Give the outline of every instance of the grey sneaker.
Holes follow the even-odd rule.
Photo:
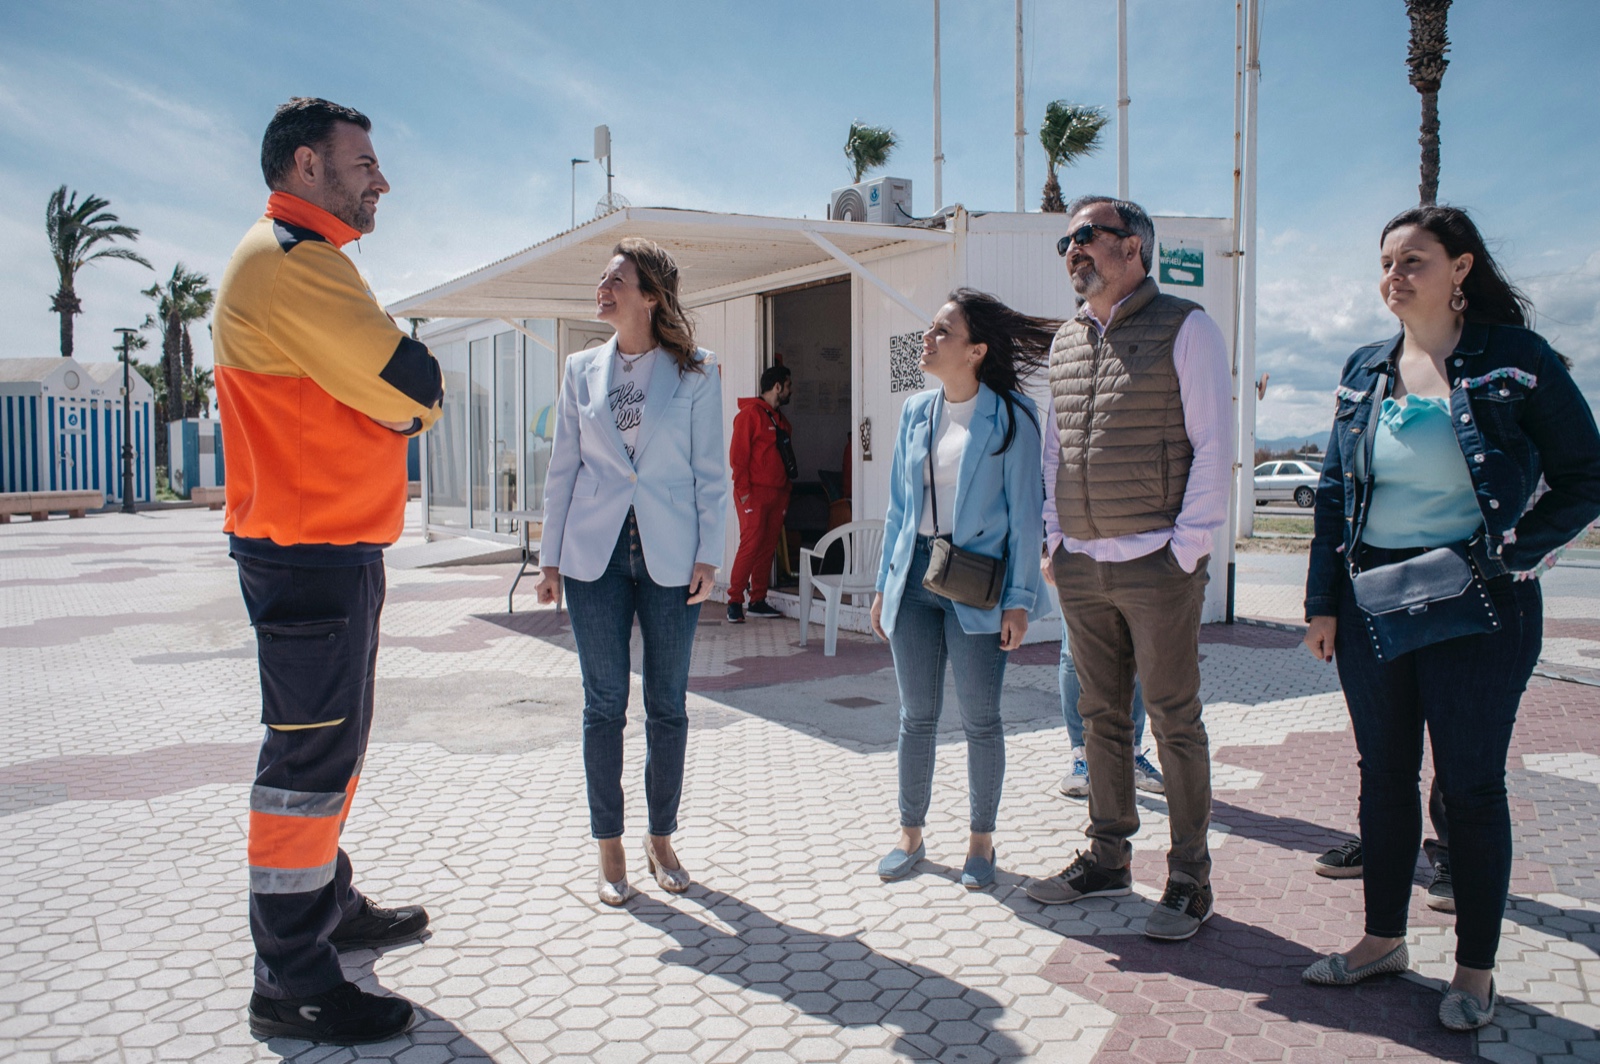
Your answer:
[[[1147,919],[1145,933],[1148,938],[1166,941],[1181,941],[1192,937],[1213,914],[1212,891],[1209,885],[1201,885],[1192,877],[1183,872],[1170,872],[1164,896]]]
[[[1435,863],[1434,876],[1425,894],[1425,902],[1429,908],[1436,911],[1452,913],[1456,910],[1450,866],[1448,861],[1441,860]]]
[[[1060,785],[1060,793],[1068,797],[1081,798],[1087,797],[1089,792],[1088,769],[1085,748],[1076,746],[1072,751],[1072,763],[1069,772],[1064,776]]]
[[[1139,790],[1159,794],[1165,794],[1164,780],[1160,770],[1151,762],[1143,751],[1137,751],[1134,760],[1134,777],[1135,787]]]
[[[1066,869],[1052,877],[1030,880],[1024,890],[1030,898],[1043,904],[1059,904],[1075,902],[1085,898],[1126,895],[1131,892],[1131,873],[1128,868],[1104,869],[1094,863],[1089,854],[1080,852]]]

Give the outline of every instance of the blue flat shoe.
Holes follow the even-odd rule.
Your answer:
[[[925,855],[925,844],[919,844],[917,848],[909,854],[902,849],[896,848],[880,861],[877,871],[880,878],[885,881],[891,881],[901,879],[910,873]]]
[[[997,871],[997,850],[992,848],[988,859],[976,856],[968,856],[960,878],[961,885],[970,891],[974,891],[984,889],[994,884]]]

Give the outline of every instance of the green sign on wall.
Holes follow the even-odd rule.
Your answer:
[[[1179,241],[1173,245],[1159,244],[1158,281],[1163,284],[1186,286],[1204,286],[1204,255],[1203,244],[1198,241]]]

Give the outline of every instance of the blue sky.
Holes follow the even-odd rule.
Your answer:
[[[926,0],[495,2],[179,2],[30,4],[0,0],[0,311],[8,326],[0,357],[54,355],[57,324],[47,305],[56,280],[41,226],[46,198],[60,183],[109,198],[163,277],[178,260],[215,278],[264,200],[256,153],[273,106],[292,95],[323,95],[366,111],[393,190],[357,256],[382,300],[409,294],[567,228],[571,156],[588,156],[594,124],[613,129],[617,190],[635,203],[783,215],[822,214],[830,189],[849,181],[840,146],[852,118],[893,126],[903,142],[887,171],[914,180],[917,212],[932,205],[931,4]],[[1257,424],[1263,438],[1324,429],[1338,367],[1352,348],[1395,329],[1376,296],[1376,240],[1383,221],[1416,200],[1418,97],[1406,80],[1404,0],[1263,0],[1258,368],[1273,375]],[[1439,100],[1443,126],[1442,200],[1471,208],[1511,274],[1536,299],[1542,331],[1575,360],[1588,394],[1600,397],[1600,117],[1591,85],[1600,9],[1592,0],[1457,0],[1450,16],[1452,59]],[[1130,0],[1131,194],[1156,213],[1226,215],[1231,207],[1233,4],[1224,0]],[[947,0],[944,4],[944,198],[977,209],[1011,209],[1013,199],[1011,0]],[[1027,0],[1027,121],[1031,131],[1051,98],[1115,107],[1115,0]],[[152,272],[111,262],[80,274],[79,357],[111,357],[112,328],[142,320]],[[1104,152],[1061,175],[1065,193],[1115,190],[1114,127]],[[591,166],[578,168],[578,218],[591,214],[604,178]],[[1026,174],[1031,208],[1044,179],[1044,155],[1030,134]]]

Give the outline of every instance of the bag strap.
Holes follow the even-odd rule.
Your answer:
[[[1372,486],[1374,477],[1373,464],[1375,453],[1375,439],[1380,423],[1382,407],[1392,387],[1392,375],[1398,369],[1391,361],[1382,375],[1382,381],[1373,387],[1366,437],[1361,446],[1361,455],[1363,459],[1362,496],[1362,512],[1353,534],[1347,558],[1348,567],[1353,577],[1357,573],[1356,556],[1370,509]]]
[[[930,429],[927,458],[928,483],[933,507],[933,538],[938,538],[938,506],[936,484],[936,476],[933,461],[933,451],[937,441],[937,434],[943,394],[941,389],[934,399],[933,411],[930,421]]]

